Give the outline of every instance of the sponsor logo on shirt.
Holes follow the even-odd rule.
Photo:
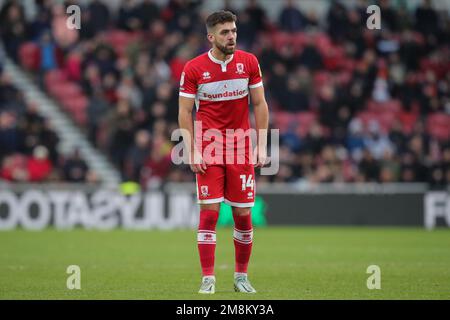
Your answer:
[[[204,80],[209,79],[211,79],[211,77],[210,73],[206,71],[206,72],[203,73],[203,78]]]
[[[203,97],[209,99],[217,99],[231,97],[238,97],[243,96],[247,94],[247,90],[237,90],[239,89],[232,91],[226,91],[222,93],[213,94],[203,93]]]

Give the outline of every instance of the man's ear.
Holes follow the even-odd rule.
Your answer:
[[[209,33],[207,35],[207,39],[211,42],[213,42],[214,38],[213,34]]]

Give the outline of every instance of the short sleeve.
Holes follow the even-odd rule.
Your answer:
[[[197,89],[197,82],[195,78],[195,74],[189,64],[188,62],[185,66],[181,75],[180,82],[179,95],[185,97],[191,98],[195,98],[196,97]]]
[[[263,85],[262,77],[262,73],[257,58],[253,55],[251,55],[250,70],[249,87],[250,89],[259,87]]]

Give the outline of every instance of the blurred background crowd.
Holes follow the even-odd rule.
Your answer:
[[[405,1],[354,1],[350,7],[343,1],[325,1],[330,4],[322,16],[313,10],[302,11],[297,1],[283,1],[279,15],[275,20],[258,1],[248,1],[237,10],[232,1],[220,1],[222,8],[234,12],[238,18],[238,47],[256,54],[260,62],[270,114],[270,127],[280,129],[280,170],[276,176],[258,176],[259,183],[283,182],[296,183],[345,182],[424,182],[436,189],[445,188],[450,182],[450,12],[434,8],[433,1],[422,1],[413,9],[408,8]],[[0,32],[7,56],[33,75],[36,81],[84,131],[95,147],[105,153],[120,171],[124,181],[135,181],[146,187],[168,181],[177,182],[195,181],[188,166],[174,166],[169,158],[174,142],[169,141],[171,133],[177,126],[179,77],[186,62],[209,49],[205,34],[204,19],[210,13],[203,9],[204,1],[172,0],[164,2],[124,0],[114,10],[106,1],[96,0],[79,3],[36,0],[37,12],[33,19],[27,19],[20,1],[6,1],[0,11]],[[12,181],[96,181],[96,177],[76,151],[70,156],[58,154],[58,139],[48,120],[39,115],[33,102],[27,102],[5,74],[0,71],[0,178]],[[375,3],[381,7],[382,30],[370,30],[366,27],[367,5]],[[72,4],[81,5],[81,29],[68,29],[66,8]]]

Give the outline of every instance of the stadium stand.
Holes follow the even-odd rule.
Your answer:
[[[47,182],[96,182],[96,177],[89,169],[85,161],[78,156],[77,151],[72,155],[64,156],[57,150],[60,140],[48,119],[40,114],[35,103],[26,99],[23,93],[12,84],[11,77],[3,71],[3,64],[0,65],[0,180],[11,182],[32,183]]]
[[[240,48],[254,53],[259,59],[263,72],[267,97],[271,113],[271,128],[279,128],[281,133],[280,172],[274,177],[259,177],[261,182],[428,182],[432,188],[441,188],[450,183],[450,21],[448,13],[434,9],[429,1],[423,1],[414,11],[385,0],[379,2],[383,11],[382,32],[366,29],[366,1],[359,1],[352,7],[344,6],[342,1],[332,1],[324,17],[318,17],[312,12],[304,12],[287,2],[276,22],[268,18],[265,8],[253,1],[241,10],[237,10]],[[116,11],[101,1],[95,0],[82,8],[81,30],[61,31],[61,14],[71,2],[59,5],[52,1],[38,1],[38,13],[33,21],[25,21],[22,7],[15,1],[7,1],[0,14],[2,37],[8,55],[30,73],[86,133],[95,146],[106,153],[122,174],[122,179],[136,181],[147,187],[158,186],[165,181],[180,182],[194,180],[189,168],[171,165],[170,158],[171,147],[170,132],[177,127],[178,84],[183,66],[189,59],[209,49],[204,34],[202,1],[169,0],[164,6],[149,1],[123,1]]]

